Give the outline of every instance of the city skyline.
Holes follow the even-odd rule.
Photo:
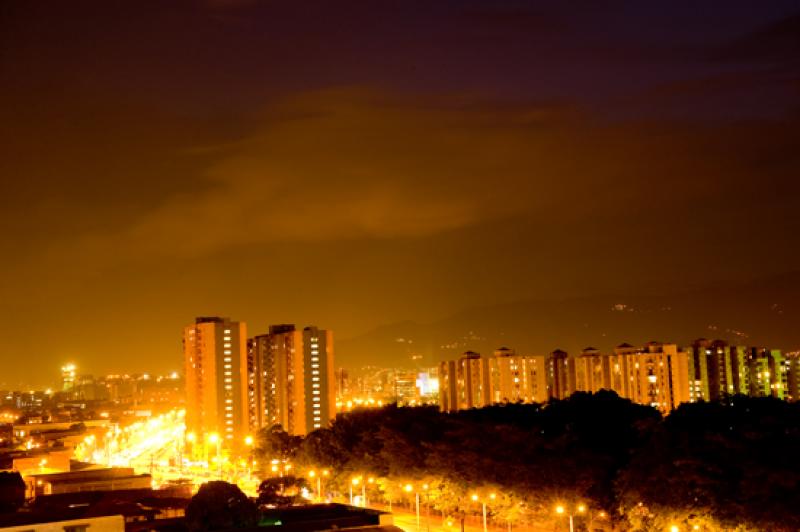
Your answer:
[[[686,2],[652,5],[629,1],[572,7],[559,2],[377,2],[340,5],[198,0],[177,5],[113,6],[103,2],[12,2],[1,16],[0,101],[2,260],[0,264],[0,359],[7,365],[3,380],[31,382],[71,359],[113,371],[125,359],[133,370],[171,371],[180,358],[180,341],[173,332],[196,314],[246,316],[250,323],[323,323],[336,332],[341,358],[365,356],[347,341],[402,321],[432,324],[471,308],[489,308],[518,301],[553,302],[612,294],[624,299],[749,283],[797,270],[798,194],[797,3],[728,1],[723,8]],[[692,328],[649,334],[684,339],[706,334],[709,325],[738,330],[758,327],[710,318]],[[784,319],[796,316],[791,300],[760,303],[750,314],[760,327],[774,303],[784,307]],[[757,334],[756,342],[776,341],[789,350],[800,338]],[[547,338],[539,321],[532,333]],[[31,363],[9,364],[21,355]]]

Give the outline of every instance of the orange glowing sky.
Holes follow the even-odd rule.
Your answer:
[[[727,4],[724,11],[682,2],[659,7],[619,1],[607,5],[488,1],[303,3],[196,1],[131,3],[122,8],[102,2],[11,2],[0,8],[0,156],[2,251],[0,266],[0,388],[54,382],[59,365],[71,359],[89,373],[180,369],[180,330],[197,315],[224,315],[248,321],[251,332],[263,332],[271,322],[318,323],[344,340],[393,321],[432,321],[466,308],[533,298],[587,297],[605,293],[665,294],[725,281],[747,280],[798,269],[800,134],[798,130],[798,13],[793,2]]]

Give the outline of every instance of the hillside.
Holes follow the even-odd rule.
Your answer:
[[[749,283],[732,284],[666,296],[652,297],[607,296],[559,301],[522,301],[511,304],[469,309],[434,323],[423,324],[406,322],[385,325],[359,337],[341,340],[337,345],[337,365],[353,368],[365,365],[394,366],[429,365],[455,356],[468,349],[487,353],[504,344],[523,353],[546,353],[558,347],[573,353],[591,345],[605,351],[624,341],[635,344],[655,339],[686,344],[698,337],[720,338],[733,342],[795,350],[800,347],[800,272],[794,272]],[[412,362],[411,355],[421,355],[419,362]]]

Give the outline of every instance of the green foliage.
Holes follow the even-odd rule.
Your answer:
[[[189,531],[198,531],[225,530],[235,528],[245,528],[255,526],[258,522],[258,510],[255,503],[250,500],[236,485],[221,481],[212,481],[202,485],[195,496],[191,500],[186,510],[186,521]]]

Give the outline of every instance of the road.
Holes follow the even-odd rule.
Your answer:
[[[461,532],[460,523],[455,520],[443,523],[441,515],[434,511],[428,516],[421,510],[419,530],[417,526],[416,513],[395,505],[392,509],[394,524],[406,532]],[[548,526],[534,526],[514,527],[511,532],[553,532],[552,524]],[[465,521],[464,532],[484,532],[479,518],[472,518]],[[487,527],[488,532],[508,532],[508,528],[504,526],[498,526],[490,521]],[[388,507],[371,505],[371,507],[384,511],[388,511]]]

